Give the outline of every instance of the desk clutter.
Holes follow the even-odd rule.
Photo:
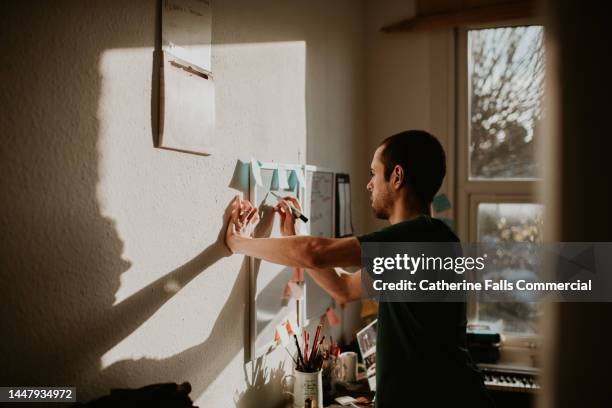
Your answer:
[[[493,326],[487,324],[480,323],[476,324],[468,324],[467,331],[467,343],[468,349],[473,360],[477,363],[486,363],[493,364],[498,362],[500,357],[501,335]]]
[[[285,376],[292,384],[285,383],[285,387],[292,390],[292,406],[296,408],[322,408],[333,402],[335,398],[349,394],[354,395],[355,391],[361,392],[357,401],[364,406],[370,404],[372,395],[364,377],[360,382],[357,375],[358,367],[357,361],[358,357],[357,353],[350,351],[342,352],[340,346],[334,342],[332,335],[327,342],[326,336],[322,334],[323,324],[318,324],[313,337],[306,328],[299,333],[293,333],[294,352],[289,351],[287,345],[282,344],[291,357],[293,364],[293,375]],[[345,397],[342,401],[349,401]]]

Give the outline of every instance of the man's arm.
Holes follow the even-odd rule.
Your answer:
[[[332,267],[342,267],[359,266],[361,262],[361,248],[356,238],[331,239],[308,236],[295,236],[294,224],[295,220],[292,216],[286,203],[282,202],[277,206],[284,210],[279,211],[283,233],[291,235],[283,238],[252,238],[250,231],[258,222],[257,212],[248,202],[242,203],[236,199],[226,234],[226,244],[232,252],[255,257],[279,264],[307,269],[314,280],[318,284],[340,303],[344,303],[361,297],[361,271],[351,274],[343,271],[338,273]],[[301,209],[299,202],[294,199],[294,205]]]
[[[235,232],[231,222],[226,240],[228,246],[232,252],[254,257],[274,263],[295,267],[300,267],[308,269],[323,269],[337,267],[361,266],[361,250],[358,240],[354,237],[334,239],[310,236],[293,236],[278,238],[253,238],[242,236]]]
[[[306,269],[314,281],[336,300],[336,302],[341,304],[360,299],[362,294],[361,275],[361,269],[354,273],[350,273],[330,268],[325,269]]]

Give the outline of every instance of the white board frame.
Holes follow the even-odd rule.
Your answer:
[[[255,273],[255,258],[249,256],[249,292],[248,290],[249,346],[248,350],[245,354],[247,361],[253,360],[274,350],[277,346],[273,339],[256,349],[257,333],[256,297],[257,291],[257,283]],[[277,170],[277,169],[302,171],[304,176],[304,180],[307,181],[307,172],[328,172],[333,174],[332,181],[332,209],[335,209],[335,171],[311,165],[301,165],[266,162],[259,165],[261,170]],[[250,171],[249,184],[249,200],[256,206],[263,197],[257,196],[256,182],[253,175],[252,171]],[[298,199],[303,203],[305,215],[310,218],[310,202],[306,203],[305,198],[311,198],[307,193],[305,185],[300,185],[298,189]],[[302,306],[307,311],[307,288],[305,288],[305,294]],[[332,233],[335,233],[335,211],[332,211]],[[303,325],[308,325],[308,315]],[[333,304],[333,300],[330,295],[330,300],[329,305]],[[308,234],[311,228],[306,223]]]
[[[256,296],[257,292],[257,283],[255,274],[256,262],[255,258],[249,256],[249,297],[248,301],[249,307],[249,350],[247,360],[252,360],[273,350],[277,346],[273,339],[256,349],[257,333]],[[287,170],[296,170],[304,172],[304,177],[306,165],[287,164],[267,162],[265,163],[260,163],[260,170],[276,170],[280,169]],[[249,184],[249,199],[254,205],[258,205],[259,201],[264,197],[257,196],[257,186],[252,171],[250,171]],[[305,193],[305,186],[299,185],[297,195],[299,200],[302,201]]]

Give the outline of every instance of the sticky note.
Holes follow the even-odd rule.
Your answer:
[[[298,330],[298,327],[295,319],[291,317],[289,317],[286,322],[286,327],[289,334],[291,337],[293,334],[297,334]]]
[[[289,173],[288,180],[289,189],[294,191],[299,184],[299,180],[295,170],[291,170]]]
[[[283,293],[281,297],[282,300],[288,300],[291,296],[291,289],[289,285],[290,284],[287,284],[284,289]]]
[[[437,213],[445,211],[451,208],[451,204],[449,199],[448,198],[445,194],[439,194],[433,199],[433,203],[432,204],[434,212],[438,212]]]
[[[334,308],[329,307],[326,312],[326,316],[330,326],[334,326],[340,323],[340,320],[335,312]]]
[[[253,175],[253,179],[255,180],[256,185],[260,186],[264,186],[263,185],[261,174],[261,169],[260,164],[256,159],[252,158],[251,159],[251,171]]]
[[[295,282],[289,281],[288,285],[290,289],[292,297],[297,300],[302,300],[303,298],[303,290],[301,286]]]
[[[250,166],[251,168],[250,162],[245,162],[238,160],[236,164],[232,178],[230,182],[229,187],[242,192],[248,192],[249,186]]]
[[[274,169],[273,172],[270,185],[270,191],[278,191],[279,189],[279,180],[278,169]]]

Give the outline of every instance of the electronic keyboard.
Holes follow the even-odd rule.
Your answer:
[[[490,364],[478,364],[478,367],[484,376],[484,382],[486,387],[491,390],[519,392],[532,393],[536,392],[541,388],[538,379],[539,373],[539,369],[532,367],[526,367]]]

